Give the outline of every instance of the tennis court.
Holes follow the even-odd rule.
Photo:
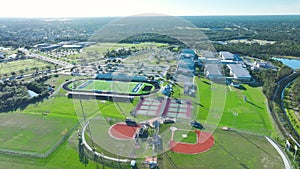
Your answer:
[[[135,115],[139,115],[154,116],[158,117],[159,116],[165,117],[180,118],[190,119],[191,117],[192,105],[190,101],[162,98],[145,98],[141,100],[140,100],[134,112]]]

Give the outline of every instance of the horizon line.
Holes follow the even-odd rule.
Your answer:
[[[227,17],[236,16],[300,16],[300,12],[299,14],[223,14],[225,15],[220,14],[196,15],[173,15],[161,14],[150,15],[138,14],[123,16],[119,15],[121,16],[61,16],[57,17],[43,16],[40,17],[38,16],[32,17],[34,16],[23,17],[25,16],[7,16],[1,17],[0,15],[0,19],[64,19],[89,18],[112,18],[131,17],[147,17],[158,16],[156,17],[165,16],[184,17],[216,17],[223,16]]]

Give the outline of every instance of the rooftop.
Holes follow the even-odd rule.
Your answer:
[[[195,55],[195,54],[194,50],[190,49],[183,49],[181,52],[181,56],[184,57],[194,57]]]
[[[251,79],[251,74],[250,76],[249,71],[240,64],[228,64],[228,67],[232,72],[236,78],[246,78],[244,77],[248,78],[250,77]]]
[[[220,51],[219,53],[224,60],[231,60],[235,59],[235,55],[227,51]]]
[[[207,72],[207,76],[216,76],[220,77],[222,76],[220,64],[207,64],[206,63],[205,68]]]

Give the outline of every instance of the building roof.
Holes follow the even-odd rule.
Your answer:
[[[206,64],[205,66],[207,74],[205,75],[210,76],[221,77],[222,75],[221,71],[220,64]]]
[[[66,48],[83,48],[83,45],[67,44],[69,45],[64,45],[61,47]]]
[[[195,57],[195,51],[191,49],[183,49],[181,52],[181,56],[184,57],[191,57],[189,58],[194,57]]]
[[[202,56],[206,58],[215,58],[215,53],[211,51],[202,51]]]
[[[227,51],[220,51],[219,53],[224,60],[231,60],[235,59],[235,55]]]
[[[236,78],[251,78],[251,74],[250,76],[249,71],[240,64],[229,64],[227,65],[228,67],[232,72]]]

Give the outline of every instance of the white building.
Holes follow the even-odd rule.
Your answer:
[[[251,76],[249,73],[249,72],[245,67],[244,68],[242,64],[227,64],[227,66],[230,70],[230,74],[236,79],[242,81],[250,81],[252,77]]]
[[[224,60],[235,60],[235,55],[227,51],[220,51],[219,54],[223,61]]]

